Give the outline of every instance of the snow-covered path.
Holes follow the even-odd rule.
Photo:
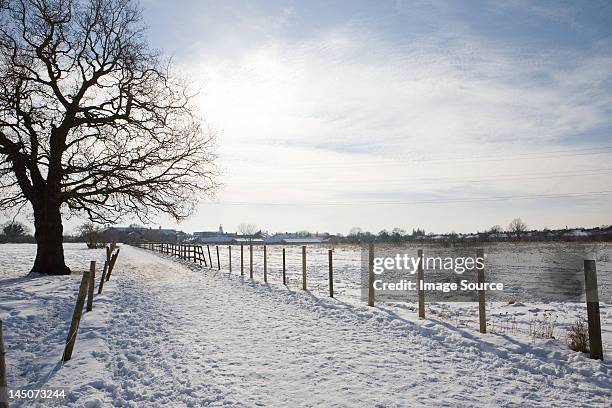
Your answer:
[[[516,350],[500,349],[476,334],[458,329],[438,321],[410,322],[389,311],[351,305],[335,300],[318,298],[307,292],[252,282],[237,275],[203,269],[131,247],[123,247],[117,268],[112,311],[105,334],[108,348],[91,354],[106,366],[103,378],[82,386],[68,402],[81,407],[86,400],[93,406],[188,406],[224,405],[267,406],[423,406],[606,406],[610,401],[612,378],[609,364],[590,361],[577,353],[553,351],[545,348],[525,350],[523,345],[516,343]]]

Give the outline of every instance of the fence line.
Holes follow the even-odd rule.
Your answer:
[[[65,348],[61,360],[65,362],[71,360],[85,303],[85,298],[87,298],[86,311],[92,311],[93,309],[95,282],[95,277],[96,261],[91,260],[90,263],[90,270],[83,273],[79,287],[70,327],[68,333]],[[121,248],[117,248],[115,242],[105,248],[106,258],[97,294],[102,293],[104,283],[109,280]],[[112,252],[116,249],[116,252]]]
[[[587,304],[591,358],[603,360],[601,337],[600,316],[595,261],[585,261],[585,282],[587,297]],[[202,245],[192,244],[166,244],[166,251],[158,251],[167,254],[176,254],[176,248],[182,248],[193,254],[193,262],[204,263],[205,267],[213,268],[209,244],[207,248],[209,261],[207,265]],[[420,319],[425,319],[425,300],[423,284],[424,277],[423,268],[423,250],[419,249],[418,256],[421,260],[418,264],[417,273],[418,315]],[[367,304],[373,308],[375,304],[374,275],[374,244],[370,243],[368,250],[368,295]],[[484,335],[487,331],[485,289],[478,289],[478,298],[479,331]],[[329,297],[334,298],[333,252],[331,248],[328,252],[328,277]],[[302,289],[307,291],[307,248],[304,244],[301,251],[302,275]],[[267,284],[268,276],[268,261],[267,246],[262,244],[263,258],[263,280]],[[254,269],[253,265],[254,249],[253,243],[249,243],[249,278],[254,279]],[[286,254],[284,246],[282,252],[282,285],[288,285],[286,273]],[[485,267],[477,269],[477,282],[480,288],[485,281]],[[240,244],[240,274],[244,277],[244,244]],[[228,259],[229,271],[232,272],[232,246],[228,245]],[[155,250],[164,246],[157,247],[149,243],[139,243],[140,248]],[[476,249],[476,257],[484,260],[484,249]],[[219,248],[217,245],[217,269],[221,270]],[[179,258],[189,260],[189,257],[183,257],[179,255]]]

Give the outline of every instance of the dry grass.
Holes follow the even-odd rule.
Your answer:
[[[529,335],[534,338],[554,339],[554,333],[556,326],[557,316],[549,312],[544,312],[541,318],[536,313],[535,317],[532,317],[529,322]]]
[[[586,353],[589,352],[589,341],[588,330],[587,326],[584,321],[579,319],[571,326],[567,332],[567,342],[568,346],[571,350],[578,351]]]

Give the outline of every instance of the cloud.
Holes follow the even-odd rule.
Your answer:
[[[496,157],[554,151],[567,147],[580,148],[597,146],[602,140],[588,136],[610,126],[612,54],[605,42],[584,50],[500,41],[481,36],[458,22],[447,25],[453,29],[439,36],[427,33],[400,41],[370,26],[347,22],[299,39],[270,35],[266,40],[227,55],[219,54],[186,64],[185,68],[207,85],[201,104],[212,124],[223,129],[222,158],[230,176],[222,199],[270,203],[270,197],[280,197],[283,202],[351,200],[359,196],[444,197],[545,194],[603,190],[609,183],[610,175],[584,179],[569,177],[565,180],[500,180],[476,187],[462,181],[485,175],[529,174],[534,172],[583,170],[603,166],[588,155],[562,155],[532,159],[473,161],[453,160],[474,157]],[[443,179],[453,178],[443,187],[421,182],[424,177]],[[260,22],[252,21],[248,24],[266,29],[268,16]],[[280,25],[295,15],[290,11]]]
[[[382,144],[389,148],[376,150],[383,155],[405,146],[414,151],[413,141],[426,140],[455,150],[458,143],[534,142],[538,144],[561,142],[568,137],[607,124],[610,105],[610,93],[599,85],[610,80],[612,61],[610,57],[570,55],[575,64],[567,64],[568,53],[543,53],[539,55],[524,55],[517,49],[497,49],[472,39],[445,49],[436,44],[420,42],[410,47],[398,47],[385,41],[374,33],[344,27],[326,33],[316,38],[294,43],[278,40],[250,50],[237,59],[212,66],[202,65],[198,68],[209,88],[204,103],[211,119],[219,121],[228,132],[232,128],[232,139],[270,143],[281,140],[287,143],[322,147],[325,141],[334,141],[333,145]]]

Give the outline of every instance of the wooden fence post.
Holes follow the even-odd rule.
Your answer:
[[[303,290],[307,290],[307,277],[306,256],[306,246],[302,246],[302,288]]]
[[[368,250],[368,306],[373,307],[375,302],[374,281],[374,270],[373,265],[374,267],[374,244],[370,242]]]
[[[120,249],[119,247],[111,259],[111,261],[109,265],[108,272],[106,277],[106,281],[109,281],[110,277],[115,265],[117,259],[119,254]]]
[[[229,257],[228,255],[229,265],[229,271],[231,274],[232,270],[232,248],[230,244],[228,247]]]
[[[105,281],[108,265],[109,267],[109,262],[107,261],[106,260],[104,265],[98,290],[98,294],[101,294],[103,289],[103,286]]]
[[[84,272],[79,288],[70,328],[68,334],[65,349],[62,357],[62,361],[69,361],[71,358],[79,327],[80,321],[85,300],[85,296],[89,278],[89,272]]]
[[[282,253],[282,273],[283,285],[286,285],[286,271],[285,252],[285,248],[283,248]]]
[[[3,331],[2,320],[0,320],[0,408],[8,408],[8,400],[7,379],[7,375],[5,357],[5,351],[3,337]]]
[[[263,249],[264,265],[264,274],[263,272],[264,278],[264,283],[267,283],[267,246],[265,245],[263,245]]]
[[[95,275],[96,261],[90,261],[90,274],[88,286],[88,291],[86,311],[92,311],[93,305],[93,301],[95,281]]]
[[[200,264],[202,264],[202,260],[205,267],[208,267],[208,262],[206,261],[206,257],[202,245],[200,245],[198,246],[199,250]]]
[[[216,248],[217,262],[218,266],[218,270],[220,270],[220,260],[219,251],[219,247],[217,244]]]
[[[332,253],[333,253],[332,249],[329,249],[328,252],[329,275],[329,291],[330,297],[334,298],[333,279],[333,257]]]
[[[598,294],[598,289],[596,269],[596,262],[593,260],[584,260],[586,297],[588,320],[588,326],[590,353],[590,359],[596,359],[603,360],[603,352],[601,336],[600,313]]]
[[[485,289],[478,291],[479,311],[479,331],[483,334],[487,332],[486,316],[485,293]],[[484,272],[484,268],[477,268],[477,276],[478,284],[480,285],[484,284],[485,280]],[[477,258],[481,258],[484,265],[484,249],[477,249]]]
[[[417,275],[418,301],[418,315],[420,319],[425,319],[425,303],[424,288],[422,287],[424,278],[423,265],[423,250],[419,249],[417,253],[418,259]]]
[[[253,279],[253,246],[251,243],[249,246],[250,265],[250,279]]]
[[[210,245],[207,244],[207,249],[209,261],[210,266],[208,266],[212,269],[213,268],[212,257],[211,259]]]
[[[244,276],[244,245],[242,244],[240,244],[240,268],[241,276]]]

